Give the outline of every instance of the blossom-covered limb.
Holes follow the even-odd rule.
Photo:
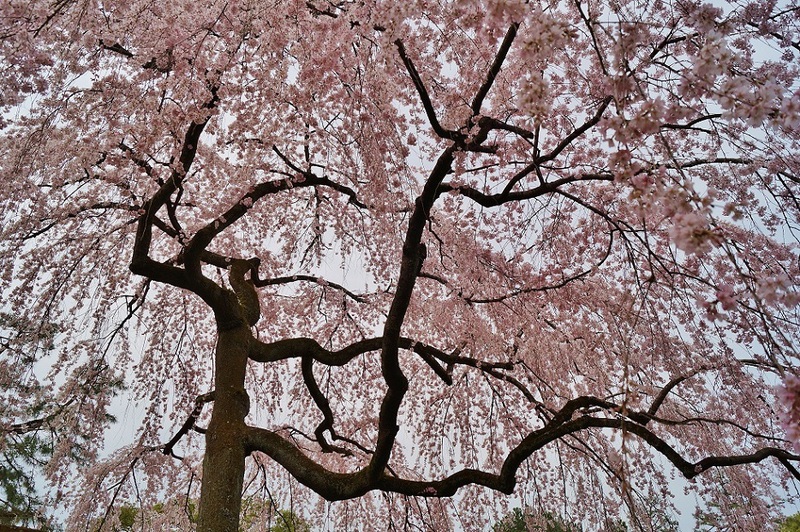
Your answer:
[[[485,80],[478,90],[470,105],[474,116],[479,116],[485,99],[492,87],[515,40],[519,26],[519,22],[515,22],[510,25],[496,54],[493,62],[487,73]]]
[[[183,253],[183,258],[188,261],[190,257],[201,257],[203,253],[216,236],[220,234],[246,215],[256,202],[269,195],[296,189],[309,188],[319,186],[325,186],[341,192],[349,197],[349,202],[359,207],[365,208],[366,206],[358,200],[354,191],[348,187],[337,183],[325,177],[319,177],[309,173],[294,179],[286,179],[264,182],[255,185],[235,204],[222,214],[207,224],[194,235],[188,243]]]
[[[436,134],[443,139],[456,140],[460,140],[461,136],[458,132],[447,130],[441,126],[437,117],[432,101],[423,81],[413,62],[408,56],[402,40],[398,39],[395,42],[399,54],[413,82],[415,88],[420,99],[430,124]]]
[[[172,172],[170,176],[150,198],[143,204],[137,227],[136,238],[129,267],[133,273],[178,287],[197,290],[198,271],[194,274],[192,280],[187,276],[185,271],[169,264],[158,262],[149,257],[152,238],[152,228],[156,214],[170,199],[173,193],[177,191],[195,159],[200,138],[208,122],[207,118],[199,122],[192,122],[186,130],[176,168]],[[219,101],[216,87],[211,87],[212,98],[203,105],[208,110],[214,109]],[[208,294],[210,288],[207,284],[203,290]]]
[[[619,420],[605,419],[594,419],[594,426],[601,427],[622,428],[638,436],[675,465],[686,478],[690,479],[710,469],[722,467],[731,467],[739,465],[759,463],[769,458],[776,458],[781,462],[791,463],[800,461],[800,456],[789,452],[784,449],[773,447],[762,447],[750,454],[713,456],[708,456],[695,462],[691,462],[684,458],[671,446],[641,424],[625,424]],[[792,467],[787,469],[798,480],[797,470]]]
[[[565,185],[573,183],[587,183],[595,181],[613,181],[613,174],[583,174],[581,175],[564,177],[550,182],[542,183],[532,189],[503,193],[489,194],[469,186],[464,185],[454,186],[448,183],[443,183],[439,188],[440,193],[455,192],[474,201],[484,207],[496,207],[510,202],[533,199],[556,191]]]
[[[295,282],[303,282],[314,283],[319,285],[337,290],[341,292],[351,299],[357,302],[362,303],[368,301],[365,295],[355,293],[340,284],[315,276],[300,274],[295,275],[275,277],[255,280],[255,286],[260,287],[273,286],[287,284]]]
[[[606,110],[613,100],[612,96],[607,96],[599,101],[597,108],[591,117],[561,140],[552,150],[545,154],[540,155],[533,164],[540,165],[554,160],[568,147],[575,141],[598,124],[603,117]]]

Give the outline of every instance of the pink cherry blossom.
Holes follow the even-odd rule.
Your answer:
[[[286,510],[321,529],[488,530],[518,501],[537,515],[575,515],[592,531],[622,519],[630,528],[657,529],[641,501],[659,500],[674,514],[675,494],[685,488],[701,515],[718,510],[718,528],[756,531],[797,502],[800,420],[797,371],[800,340],[800,203],[800,59],[797,9],[786,2],[433,0],[335,2],[7,0],[0,4],[0,454],[5,462],[19,465],[25,445],[41,444],[34,462],[22,464],[41,488],[40,518],[63,516],[68,529],[108,530],[121,527],[122,508],[137,507],[140,529],[236,531],[257,522],[265,530]]]
[[[781,413],[781,425],[784,430],[787,439],[793,444],[796,451],[800,452],[800,378],[794,375],[787,375],[784,379],[783,383],[778,392],[778,397],[783,409]]]

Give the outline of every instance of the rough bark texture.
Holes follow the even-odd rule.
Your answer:
[[[251,334],[248,328],[243,325],[232,330],[220,331],[216,352],[216,396],[211,421],[206,434],[206,452],[203,465],[203,475],[198,532],[234,532],[238,530],[242,488],[246,455],[243,435],[245,428],[244,419],[249,409],[249,399],[244,387],[244,380],[248,347]]]

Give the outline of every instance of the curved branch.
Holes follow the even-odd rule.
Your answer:
[[[187,264],[191,261],[198,263],[206,257],[206,248],[213,240],[217,236],[245,215],[252,206],[259,200],[269,195],[290,190],[296,188],[305,188],[319,186],[325,186],[342,193],[348,197],[348,202],[362,208],[368,208],[358,199],[354,190],[324,177],[319,177],[309,173],[300,172],[299,176],[291,179],[263,182],[256,185],[247,193],[225,212],[199,230],[191,239],[184,250],[183,257]]]
[[[516,134],[526,139],[533,139],[535,136],[534,132],[528,130],[517,126],[512,125],[497,119],[485,116],[483,116],[477,121],[479,126],[488,130],[501,130]]]
[[[409,219],[402,250],[400,268],[395,292],[384,325],[381,353],[381,371],[388,388],[380,407],[378,434],[375,449],[370,465],[370,473],[373,479],[386,467],[399,427],[397,422],[399,409],[408,387],[408,381],[399,364],[398,352],[402,326],[410,304],[415,285],[426,250],[421,244],[423,232],[431,209],[438,195],[438,188],[447,174],[451,171],[455,151],[459,149],[454,143],[442,152],[424,185],[422,192],[415,201],[415,207]]]
[[[685,169],[703,165],[720,164],[731,164],[748,165],[753,163],[752,159],[740,158],[716,157],[718,158],[710,158],[702,159],[700,158],[672,165],[664,165],[665,168],[676,169]]]
[[[290,169],[296,172],[299,177],[313,185],[324,185],[349,197],[348,202],[366,210],[367,206],[359,200],[355,191],[351,188],[333,181],[326,177],[320,177],[307,170],[303,170],[295,164],[273,144],[272,149]]]
[[[693,127],[699,123],[710,120],[714,120],[722,117],[722,115],[718,113],[713,114],[709,114],[701,116],[690,121],[684,124],[678,124],[666,123],[659,126],[663,129],[685,130],[694,129],[703,131],[707,131],[700,128]]]
[[[152,238],[152,228],[155,223],[157,212],[168,203],[171,197],[180,187],[184,178],[190,170],[196,155],[200,138],[211,116],[200,122],[192,122],[186,131],[178,160],[178,166],[172,172],[170,176],[160,187],[158,191],[143,204],[138,222],[132,256],[129,268],[133,273],[198,293],[212,305],[216,284],[203,282],[204,278],[197,267],[193,268],[190,276],[188,271],[168,263],[155,261],[149,255]],[[201,107],[206,110],[213,110],[219,102],[217,87],[210,87],[212,98]]]
[[[533,287],[520,288],[494,297],[484,297],[462,296],[464,301],[470,304],[482,304],[499,303],[512,298],[522,295],[539,292],[544,292],[564,287],[574,281],[584,278],[593,272],[592,268],[565,278],[561,281],[552,285]],[[450,283],[447,280],[440,277],[428,274],[422,274],[421,277],[430,278],[446,286]],[[599,263],[602,264],[608,256],[608,252]]]
[[[504,192],[497,194],[488,194],[465,185],[455,187],[447,183],[442,183],[439,188],[439,193],[456,192],[474,201],[484,207],[496,207],[512,201],[528,200],[555,192],[562,186],[570,183],[594,181],[613,181],[613,174],[585,174],[580,176],[566,177],[550,182],[543,183],[532,189],[514,192]]]
[[[603,114],[609,105],[613,101],[613,97],[607,96],[601,101],[599,106],[594,115],[582,125],[574,130],[566,137],[552,150],[547,154],[540,156],[533,164],[538,166],[554,159],[575,140],[581,136],[598,123],[601,119]]]
[[[348,474],[330,471],[307,456],[297,447],[276,433],[266,429],[248,426],[245,430],[244,437],[244,445],[247,453],[262,452],[274,460],[282,466],[300,482],[313,490],[329,501],[345,500],[358,497],[368,492],[371,488],[367,476],[368,467],[357,472]]]
[[[346,456],[351,456],[352,452],[347,449],[337,446],[331,445],[327,440],[324,434],[326,430],[330,431],[331,436],[334,440],[339,439],[333,424],[334,420],[333,412],[329,402],[320,388],[313,373],[313,358],[304,355],[301,360],[301,368],[304,382],[312,398],[322,414],[324,419],[316,426],[314,433],[317,442],[324,453],[337,452]]]
[[[664,402],[671,391],[678,385],[684,381],[696,375],[699,371],[693,373],[690,375],[676,377],[670,380],[661,390],[654,400],[647,412],[647,416],[654,417],[657,413],[659,409]],[[646,420],[643,424],[647,424]]]
[[[308,282],[341,291],[348,297],[359,303],[363,303],[367,301],[366,295],[355,293],[340,284],[315,276],[303,274],[296,274],[288,276],[283,276],[266,279],[260,279],[257,269],[251,269],[252,279],[254,286],[258,288],[298,282]],[[205,250],[200,255],[202,262],[215,266],[223,270],[229,268],[236,259],[213,252]],[[258,259],[249,259],[251,262]]]
[[[322,278],[315,276],[300,274],[278,277],[267,279],[254,278],[254,286],[261,287],[272,286],[302,281],[317,284],[324,287],[329,287],[340,291],[350,298],[357,302],[362,303],[367,301],[366,297],[354,293],[340,284],[322,279]]]
[[[250,347],[249,358],[256,362],[266,363],[295,358],[308,358],[329,366],[343,366],[358,356],[370,352],[378,351],[383,347],[384,337],[375,337],[353,343],[339,350],[334,351],[324,348],[315,340],[311,338],[297,338],[280,340],[268,343],[253,339]],[[435,360],[441,360],[451,364],[458,363],[478,367],[481,363],[475,359],[459,358],[427,345],[402,336],[398,341],[398,348],[410,350],[419,355],[446,384],[452,384],[452,379],[448,371]],[[494,364],[492,368],[505,367],[500,364]]]
[[[370,465],[355,473],[346,474],[330,471],[307,457],[302,451],[274,432],[265,429],[248,427],[246,431],[246,447],[249,452],[260,451],[273,458],[301,482],[330,501],[354,498],[374,489],[414,496],[435,497],[453,496],[460,488],[472,484],[511,494],[516,484],[516,475],[522,463],[548,444],[566,436],[592,428],[620,429],[637,436],[676,466],[686,478],[690,479],[711,468],[726,467],[759,462],[771,457],[775,458],[799,480],[798,470],[791,462],[800,461],[800,456],[778,448],[766,447],[749,454],[724,456],[710,456],[693,463],[686,459],[664,440],[643,426],[623,417],[604,418],[585,415],[571,419],[577,411],[593,407],[609,410],[616,409],[615,405],[597,398],[585,396],[568,401],[544,427],[531,433],[509,452],[498,474],[467,468],[437,480],[407,480],[381,471],[373,472]]]
[[[343,366],[356,357],[365,353],[380,350],[383,338],[377,337],[356,342],[336,351],[328,350],[323,347],[315,340],[311,338],[300,338],[284,339],[269,343],[265,343],[255,339],[251,343],[249,354],[249,358],[255,362],[268,363],[292,358],[309,357],[328,366]]]
[[[245,215],[254,202],[269,194],[273,194],[293,188],[312,185],[309,183],[305,183],[283,179],[285,180],[264,182],[257,185],[232,207],[202,228],[194,235],[187,245],[183,255],[186,262],[195,262],[199,264],[203,252],[215,237]]]
[[[716,467],[728,467],[760,462],[770,457],[774,457],[781,461],[800,461],[800,457],[785,450],[772,447],[766,447],[752,453],[744,455],[716,456],[707,457],[693,463],[686,460],[671,446],[642,425],[622,422],[608,419],[609,420],[597,420],[596,427],[620,428],[624,425],[625,430],[638,436],[675,465],[687,479],[693,478],[707,470]],[[792,468],[786,468],[795,476],[796,470],[792,473]],[[799,481],[800,477],[796,477]]]
[[[210,392],[199,396],[195,399],[195,406],[187,419],[178,431],[162,449],[163,454],[181,459],[173,451],[174,447],[184,435],[185,435],[191,430],[195,428],[195,423],[202,412],[203,408],[206,403],[214,401],[215,397],[215,391]]]

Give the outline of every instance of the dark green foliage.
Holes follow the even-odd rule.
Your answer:
[[[270,532],[310,532],[310,526],[306,521],[289,510],[280,510],[277,514],[276,519],[276,523],[270,530]]]
[[[35,509],[40,503],[35,496],[35,488],[32,476],[32,467],[48,457],[51,450],[50,445],[33,435],[25,435],[6,439],[0,459],[0,488],[2,488],[2,513],[18,516],[14,523],[22,524],[26,522],[36,514]]]
[[[125,505],[120,508],[119,516],[119,520],[121,528],[125,531],[132,530],[136,522],[137,517],[139,512],[137,508],[130,506]]]
[[[40,364],[47,365],[58,340],[59,328],[54,324],[0,311],[0,415],[0,524],[46,527],[47,522],[34,481],[53,456],[54,445],[70,441],[63,456],[66,462],[83,463],[88,458],[87,451],[92,447],[91,426],[80,424],[82,415],[91,414],[110,423],[115,419],[106,412],[90,412],[77,397],[93,397],[101,393],[118,392],[124,388],[124,380],[110,371],[103,360],[90,360],[76,371],[78,380],[75,392],[67,397],[54,396],[51,384],[41,382],[36,375],[41,372]],[[28,398],[28,403],[18,401],[19,396]]]
[[[525,522],[524,514],[520,508],[514,508],[511,513],[505,517],[491,528],[493,532],[529,532]]]
[[[0,369],[0,428],[0,487],[0,524],[7,525],[46,527],[47,523],[42,515],[41,508],[42,503],[37,494],[34,480],[36,470],[48,461],[53,452],[51,432],[41,429],[45,423],[44,412],[46,404],[43,400],[28,405],[21,411],[10,406],[15,403],[6,399],[18,396],[43,397],[42,388],[36,379],[31,378],[31,369],[43,353],[52,350],[56,327],[46,324],[40,324],[12,314],[0,313],[0,353],[8,358],[8,364]],[[21,419],[34,422],[18,424]]]
[[[493,526],[492,532],[582,532],[582,527],[548,511],[545,511],[535,516],[530,515],[526,516],[522,509],[516,507],[511,513]]]
[[[513,511],[492,527],[492,532],[587,532],[585,528],[578,522],[572,521],[550,511],[542,511],[536,513],[516,507]],[[641,507],[643,514],[638,516],[638,520],[647,522],[644,528],[618,520],[608,521],[602,528],[602,532],[630,532],[636,530],[646,530],[650,532],[677,532],[679,528],[676,519],[662,508],[654,504],[648,504]],[[790,529],[784,532],[800,532],[800,528],[796,529]]]
[[[781,522],[779,530],[781,532],[800,532],[800,511],[788,517]]]

